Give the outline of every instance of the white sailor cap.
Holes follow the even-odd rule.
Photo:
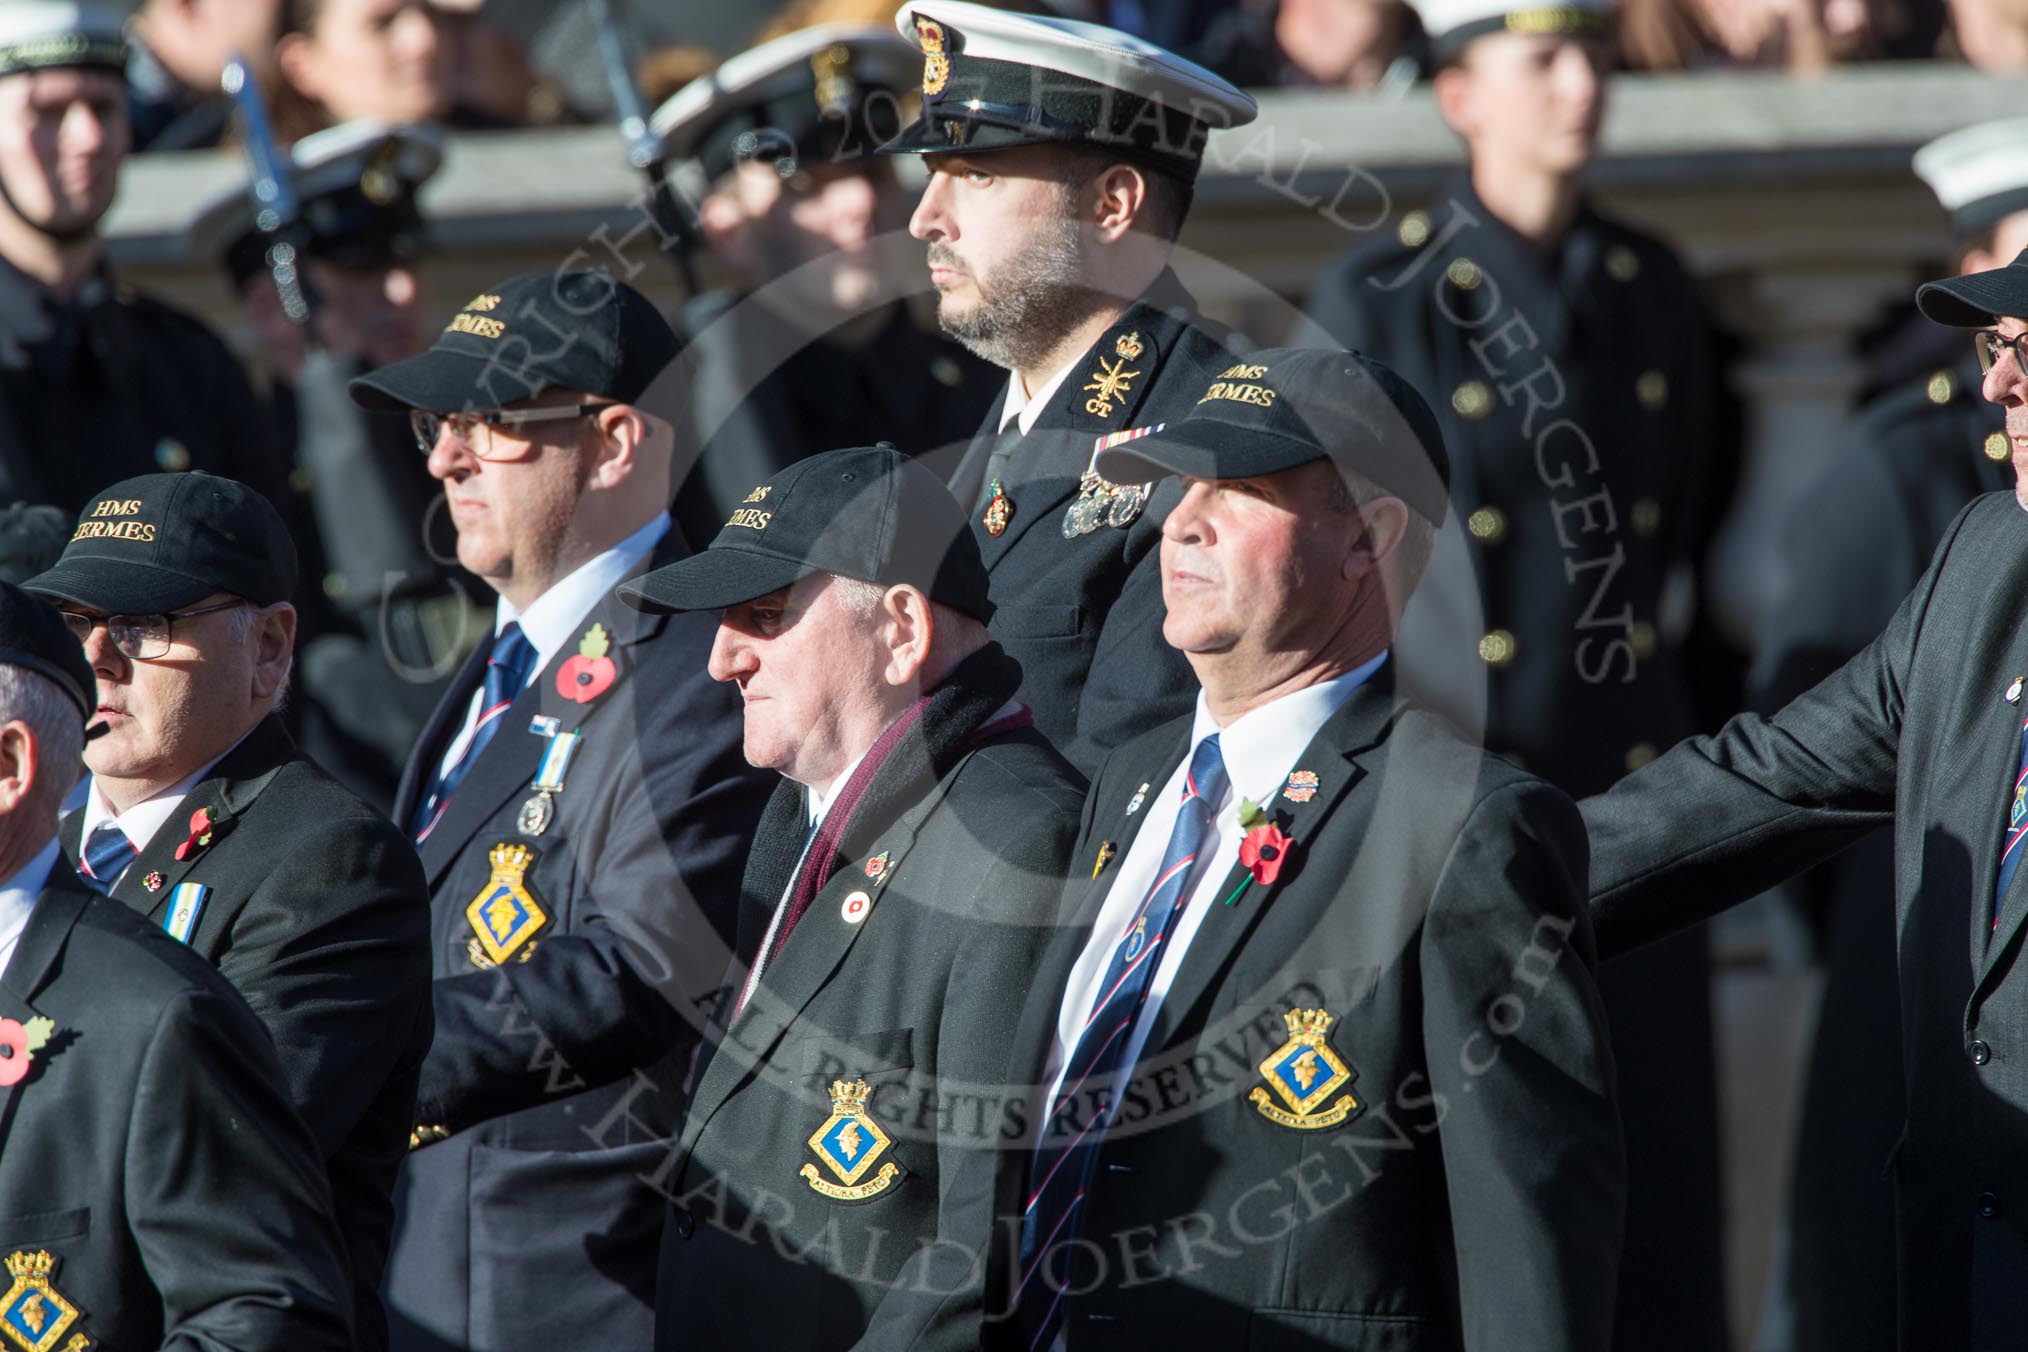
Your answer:
[[[1470,40],[1489,33],[1500,32],[1563,36],[1604,35],[1610,32],[1613,17],[1609,0],[1546,0],[1532,4],[1525,0],[1409,0],[1431,41],[1432,53],[1439,61],[1454,57]]]
[[[123,72],[128,57],[123,25],[129,7],[106,0],[0,0],[0,75],[58,67],[88,67]]]
[[[901,99],[912,94],[916,61],[915,53],[885,26],[838,23],[799,30],[739,54],[679,90],[654,111],[649,125],[670,160],[695,160],[712,180],[748,160],[799,162],[845,163],[871,155],[902,126]]]
[[[1936,139],[1919,148],[1912,159],[1915,173],[1927,184],[1950,216],[1952,229],[1961,239],[1984,229],[2011,213],[2028,208],[2028,118],[2011,118],[1971,126]]]
[[[385,266],[412,260],[428,250],[427,231],[416,200],[417,190],[437,172],[443,160],[444,132],[431,123],[393,125],[364,118],[335,126],[297,141],[290,153],[293,182],[306,235],[300,242],[310,255],[352,266]],[[195,256],[220,259],[239,283],[263,268],[268,238],[257,228],[251,184],[242,183],[216,197],[201,210],[191,232]]]
[[[1089,144],[1185,178],[1195,179],[1208,131],[1251,123],[1257,111],[1255,100],[1217,75],[1144,39],[1104,26],[1062,18],[1016,14],[961,0],[909,0],[896,15],[896,27],[922,53],[922,115],[882,150],[889,153],[931,153],[1053,143]]]

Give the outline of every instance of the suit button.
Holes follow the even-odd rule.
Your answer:
[[[2008,435],[2003,432],[1994,432],[1989,435],[1983,444],[1983,452],[1990,459],[1997,462],[2004,462],[2011,458],[2011,449]]]
[[[1486,383],[1476,380],[1467,380],[1456,388],[1451,399],[1452,406],[1461,417],[1471,420],[1482,418],[1493,410],[1493,395]]]
[[[1478,653],[1489,666],[1496,668],[1505,668],[1515,659],[1516,641],[1512,633],[1503,629],[1496,629],[1483,636],[1478,645]]]
[[[1507,519],[1500,507],[1486,506],[1473,511],[1467,519],[1467,529],[1474,538],[1486,543],[1497,543],[1505,536],[1507,529]]]
[[[1975,1039],[1969,1045],[1969,1055],[1974,1065],[1985,1066],[1991,1059],[1991,1049],[1984,1041]]]
[[[1635,744],[1627,751],[1624,762],[1626,769],[1630,772],[1638,770],[1656,759],[1659,751],[1654,744],[1649,742],[1641,742]]]
[[[694,1216],[685,1208],[679,1206],[674,1208],[674,1222],[676,1230],[680,1238],[687,1240],[691,1238],[694,1232],[695,1226]]]
[[[1979,1195],[1977,1200],[1978,1214],[1984,1219],[1993,1219],[1999,1216],[2001,1209],[2000,1200],[1996,1193],[1984,1192]]]

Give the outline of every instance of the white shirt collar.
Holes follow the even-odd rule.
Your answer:
[[[613,590],[670,530],[671,520],[665,511],[632,534],[586,562],[547,589],[522,613],[503,596],[496,601],[496,636],[511,622],[519,622],[523,636],[533,645],[537,657],[530,669],[530,679],[546,667],[553,655],[577,638],[576,626],[595,605]]]
[[[1207,736],[1217,732],[1234,804],[1241,795],[1263,805],[1279,790],[1296,756],[1311,743],[1322,726],[1387,660],[1388,650],[1349,672],[1282,696],[1251,710],[1222,729],[1212,718],[1202,689],[1198,696],[1190,743],[1192,750]]]
[[[0,884],[0,975],[4,973],[37,898],[46,885],[59,853],[58,839],[53,836],[20,870]]]
[[[1073,368],[1078,365],[1078,360],[1074,359],[1055,372],[1032,396],[1025,395],[1019,373],[1010,371],[1008,389],[998,430],[1004,432],[1010,422],[1018,417],[1021,433],[1025,436],[1033,427]]]
[[[107,803],[95,775],[90,779],[91,786],[84,802],[80,849],[98,826],[110,820],[120,828],[138,852],[144,850],[157,832],[170,820],[187,794],[251,733],[251,729],[225,751],[181,780],[146,800],[116,814]]]

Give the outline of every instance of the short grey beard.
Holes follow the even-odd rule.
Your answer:
[[[1037,370],[1064,337],[1098,309],[1101,295],[1083,281],[1080,226],[1066,215],[1048,221],[1006,265],[990,289],[974,275],[981,295],[977,307],[955,321],[939,306],[939,324],[943,331],[981,359],[1008,371]]]

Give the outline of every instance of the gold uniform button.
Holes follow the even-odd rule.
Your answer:
[[[1428,214],[1421,210],[1414,210],[1404,216],[1398,228],[1398,238],[1403,245],[1413,248],[1419,247],[1426,242],[1430,234],[1430,220]]]
[[[349,589],[347,581],[343,575],[338,573],[329,573],[322,579],[322,588],[326,596],[333,600],[340,600],[344,598]]]
[[[1486,543],[1495,543],[1503,538],[1507,530],[1507,519],[1501,509],[1490,505],[1473,511],[1467,518],[1467,529],[1474,538]]]
[[[1930,376],[1926,385],[1926,395],[1932,403],[1940,405],[1949,403],[1956,393],[1956,383],[1954,374],[1948,370],[1939,370]]]
[[[1503,629],[1496,629],[1483,636],[1478,645],[1478,652],[1483,661],[1493,668],[1505,668],[1513,662],[1516,651],[1516,640],[1512,633]]]
[[[1637,379],[1635,389],[1636,397],[1643,408],[1649,411],[1658,411],[1667,405],[1668,397],[1668,379],[1662,371],[1652,369],[1642,373]]]
[[[1469,259],[1461,257],[1453,260],[1446,269],[1446,276],[1453,286],[1461,290],[1469,291],[1478,287],[1482,278],[1482,272],[1478,265]]]
[[[1452,407],[1463,418],[1475,420],[1485,416],[1492,409],[1492,393],[1487,385],[1477,380],[1469,380],[1457,387],[1451,398]]]
[[[1645,537],[1653,537],[1659,529],[1661,517],[1661,509],[1658,501],[1650,497],[1644,497],[1634,502],[1630,514],[1630,524],[1636,534]]]
[[[1652,624],[1645,621],[1636,621],[1628,628],[1627,637],[1629,647],[1637,660],[1645,660],[1654,654],[1657,644],[1656,632]]]
[[[2010,446],[2006,432],[1994,432],[1987,437],[1983,444],[1983,452],[1989,458],[1995,461],[2007,461],[2010,457]]]
[[[1625,767],[1630,772],[1638,770],[1656,759],[1658,751],[1654,744],[1647,742],[1639,742],[1630,747],[1625,756]]]
[[[955,359],[946,354],[940,354],[931,360],[930,371],[933,378],[946,387],[955,388],[963,381],[963,370]]]
[[[1623,245],[1616,245],[1609,249],[1605,256],[1605,266],[1608,273],[1613,279],[1622,283],[1632,283],[1640,274],[1640,262],[1634,251]]]

